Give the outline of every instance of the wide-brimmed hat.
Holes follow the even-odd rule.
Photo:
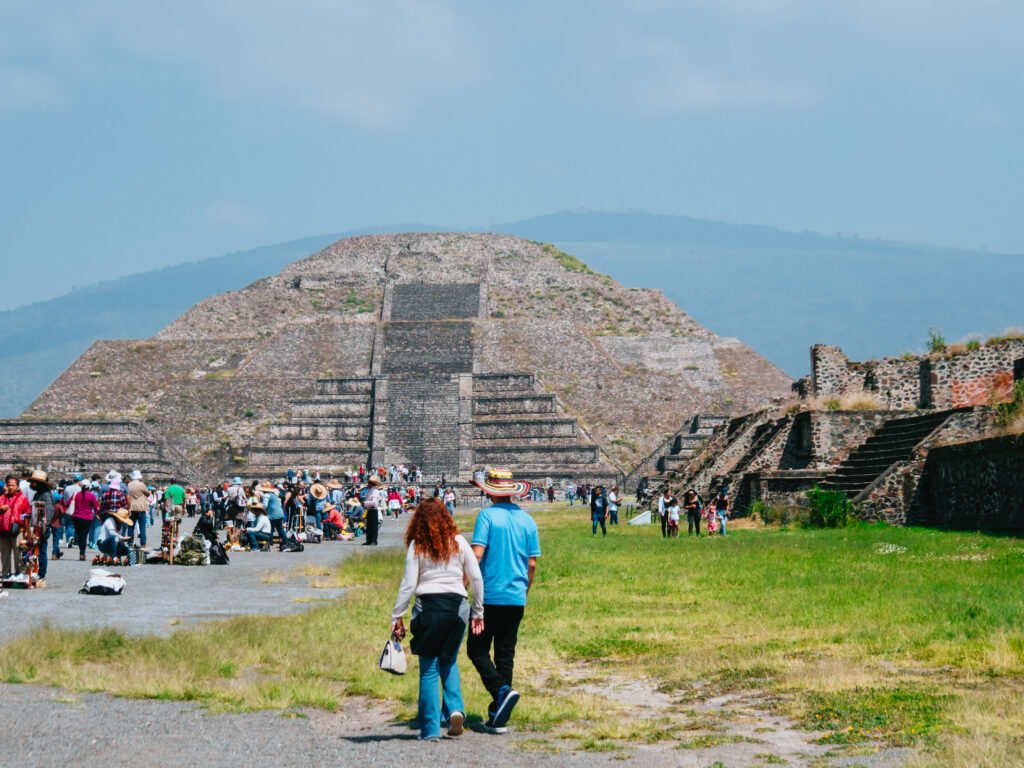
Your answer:
[[[52,484],[48,481],[48,477],[46,472],[40,469],[36,469],[24,478],[31,486],[41,485],[46,487],[47,489],[52,490],[53,488]]]
[[[344,488],[342,484],[335,480],[331,480],[327,485],[328,488],[335,490],[340,490]]]
[[[349,499],[345,502],[347,506],[355,507],[360,505],[360,500],[354,497]]]
[[[140,470],[136,469],[132,471],[130,478],[132,481],[141,480],[142,478],[142,474]]]
[[[473,484],[485,491],[489,495],[501,497],[515,497],[527,495],[532,485],[525,481],[514,481],[512,472],[506,468],[494,467],[475,473]]]
[[[323,512],[329,512],[337,509],[337,506],[331,503],[329,503],[324,506]]]
[[[316,499],[321,500],[325,498],[328,492],[326,486],[318,480],[311,485],[310,494]]]
[[[134,522],[131,518],[130,510],[123,508],[112,511],[111,515],[123,524],[130,526],[134,526]]]
[[[380,488],[383,484],[376,475],[371,475],[367,480],[367,485],[374,485]]]
[[[109,482],[117,481],[120,482],[122,478],[121,474],[113,469],[108,472],[105,479]]]
[[[278,489],[272,484],[268,481],[262,481],[258,487],[259,490],[265,492],[277,492]]]
[[[265,511],[265,507],[257,500],[253,500],[249,502],[248,507],[251,510],[256,510]]]

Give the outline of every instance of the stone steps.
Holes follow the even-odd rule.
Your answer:
[[[80,452],[84,451],[97,455],[159,456],[159,449],[154,441],[139,438],[133,439],[122,436],[89,436],[85,438],[63,435],[48,439],[38,436],[24,437],[0,437],[0,453],[12,453],[22,455],[45,452]]]
[[[300,466],[347,468],[367,463],[368,450],[348,452],[335,450],[331,451],[314,450],[308,451],[302,449],[286,448],[254,447],[249,451],[248,464],[250,471],[258,469],[268,469],[281,467],[293,469]]]
[[[371,396],[373,391],[373,379],[369,378],[322,378],[316,380],[314,388],[316,396],[349,395],[358,395]]]
[[[518,416],[530,414],[543,415],[552,415],[556,413],[555,399],[554,395],[538,393],[525,393],[494,396],[490,395],[481,397],[475,397],[473,401],[473,416]]]
[[[539,436],[531,436],[496,438],[473,438],[472,445],[475,450],[480,449],[511,447],[523,447],[553,445],[558,446],[583,444],[572,440],[567,440],[566,436],[558,435],[541,435]]]
[[[84,438],[93,434],[99,437],[117,435],[138,435],[140,427],[135,421],[108,421],[100,419],[59,421],[8,419],[0,419],[0,439],[7,435],[22,436],[42,435],[48,439],[64,434]]]
[[[341,423],[322,423],[314,420],[306,421],[291,420],[287,422],[276,424],[271,424],[269,428],[271,441],[299,440],[330,441],[356,441],[369,442],[371,427],[367,419],[360,419],[356,421]]]
[[[592,444],[569,443],[562,444],[486,447],[474,448],[475,462],[482,464],[507,464],[527,466],[531,464],[559,464],[563,465],[594,464],[598,462],[597,446]]]
[[[509,435],[517,438],[540,437],[573,438],[577,436],[577,425],[575,419],[551,419],[547,418],[521,419],[496,419],[485,421],[475,421],[473,425],[473,435],[476,440],[497,440],[510,439]]]
[[[474,374],[473,379],[473,389],[475,394],[499,394],[520,392],[525,393],[533,392],[536,380],[532,374],[516,373],[496,373],[494,374]]]
[[[349,416],[362,418],[368,420],[372,410],[372,402],[368,401],[341,400],[332,398],[321,398],[319,399],[293,402],[291,412],[293,417],[302,418],[315,418]]]

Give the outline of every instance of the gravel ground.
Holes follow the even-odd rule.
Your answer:
[[[115,627],[130,634],[166,635],[181,627],[242,614],[285,614],[308,610],[317,603],[295,601],[305,598],[335,598],[344,590],[309,586],[317,577],[284,578],[280,581],[264,582],[268,572],[289,573],[304,566],[334,566],[354,552],[362,552],[362,539],[346,542],[337,541],[308,545],[302,553],[260,552],[231,552],[229,566],[187,567],[148,565],[109,569],[124,575],[127,587],[121,596],[84,595],[78,592],[88,578],[94,551],[87,550],[87,562],[78,561],[77,550],[66,550],[63,559],[50,562],[44,590],[6,590],[7,598],[0,600],[0,644],[46,621],[62,627]],[[401,517],[399,523],[387,518],[381,532],[380,546],[398,546],[408,517]],[[158,528],[150,527],[150,541],[159,539]],[[192,522],[186,519],[185,528],[190,531]]]

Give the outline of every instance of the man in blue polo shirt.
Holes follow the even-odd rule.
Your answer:
[[[523,616],[529,590],[534,580],[537,558],[541,553],[536,522],[511,500],[528,494],[531,484],[524,482],[515,482],[508,469],[493,468],[478,474],[474,482],[491,500],[492,506],[481,510],[477,518],[471,545],[480,564],[484,585],[484,631],[478,635],[470,634],[467,640],[467,654],[477,670],[485,687],[492,696],[485,728],[493,733],[504,733],[510,716],[521,695],[512,687],[514,660],[518,629]]]

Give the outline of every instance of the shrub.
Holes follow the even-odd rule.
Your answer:
[[[833,408],[831,402],[829,405],[830,410],[878,410],[883,408],[883,405],[876,395],[870,392],[860,391],[861,392],[852,393],[845,395],[838,401],[838,407]]]
[[[980,340],[974,339],[967,342],[966,346],[968,350],[975,350],[980,348],[981,344]]]
[[[992,405],[995,413],[998,426],[1004,431],[1009,432],[1015,431],[1013,427],[1020,424],[1021,420],[1024,416],[1024,380],[1019,380],[1015,383],[1009,402],[997,402],[994,389],[992,395]]]
[[[824,489],[817,486],[807,492],[809,504],[807,520],[807,527],[828,527],[826,528],[846,527],[849,515],[849,502],[844,492]]]
[[[944,337],[941,333],[941,329],[936,329],[930,328],[929,331],[927,345],[929,352],[936,353],[944,351],[946,346],[946,341]]]

